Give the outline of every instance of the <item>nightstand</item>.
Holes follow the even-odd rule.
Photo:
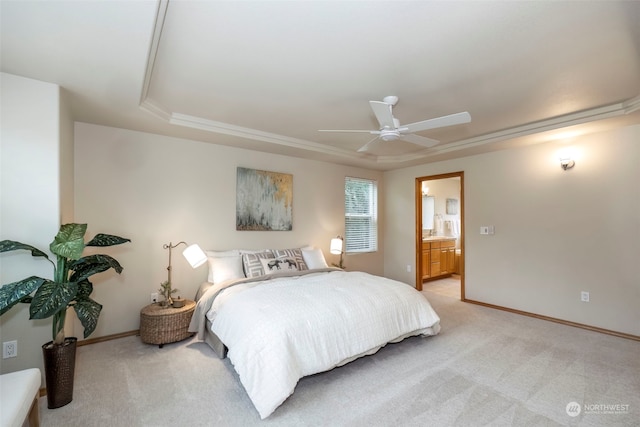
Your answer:
[[[150,344],[158,344],[161,349],[164,344],[180,341],[195,335],[187,330],[195,309],[196,302],[191,300],[186,300],[185,305],[179,308],[170,307],[166,308],[157,303],[151,304],[143,308],[140,313],[140,335],[142,342]]]

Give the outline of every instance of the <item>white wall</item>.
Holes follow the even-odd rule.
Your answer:
[[[474,300],[640,336],[640,282],[637,265],[640,252],[640,144],[640,125],[576,138],[572,143],[578,155],[575,168],[563,172],[558,161],[559,143],[549,143],[419,166],[385,173],[386,202],[385,207],[385,276],[415,284],[414,273],[406,273],[406,264],[415,264],[415,236],[414,181],[416,177],[458,171],[465,172],[466,270],[466,298]],[[495,236],[481,236],[478,229],[484,225],[495,225]],[[580,302],[580,291],[590,291],[591,303]]]
[[[88,237],[101,232],[132,238],[132,243],[103,250],[114,257],[125,267],[122,275],[104,273],[94,281],[94,299],[104,306],[94,337],[138,329],[140,309],[149,303],[149,296],[166,278],[168,252],[161,247],[166,243],[184,241],[197,243],[205,249],[220,250],[235,248],[289,248],[311,244],[322,248],[329,263],[338,261],[328,250],[331,238],[344,233],[344,178],[348,175],[379,180],[380,204],[384,202],[381,172],[252,151],[108,127],[76,123],[75,132],[75,221],[89,223]],[[236,231],[235,220],[236,170],[238,166],[293,174],[293,231],[285,232]],[[181,255],[181,247],[173,251],[172,280],[184,298],[193,298],[198,286],[206,277],[206,266],[193,271]],[[348,269],[358,269],[381,275],[383,271],[383,241],[381,236],[378,253],[346,256],[345,263]],[[381,219],[380,236],[384,225]]]
[[[61,211],[60,202],[61,195],[59,162],[61,141],[60,132],[60,107],[59,86],[8,74],[0,73],[1,97],[0,178],[0,239],[16,240],[35,246],[48,253],[48,248],[59,228]],[[18,340],[18,358],[0,359],[2,373],[33,367],[42,368],[42,345],[51,340],[51,319],[33,321],[29,319],[28,305],[20,304],[0,317],[0,331],[1,341]],[[53,266],[44,259],[32,257],[28,251],[19,251],[0,255],[0,280],[3,285],[34,275],[53,279]]]
[[[61,224],[74,222],[74,123],[69,106],[68,95],[64,89],[60,89],[60,96],[60,163],[59,167],[61,216]]]

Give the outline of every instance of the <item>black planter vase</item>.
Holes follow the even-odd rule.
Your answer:
[[[73,337],[67,337],[62,345],[53,345],[53,341],[47,343],[42,346],[43,353],[47,395],[48,408],[53,409],[61,407],[71,402],[73,397],[73,389],[77,338]]]

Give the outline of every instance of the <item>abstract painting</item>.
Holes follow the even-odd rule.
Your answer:
[[[236,229],[244,231],[250,230],[257,231],[292,231],[293,176],[289,174],[257,170],[238,167],[237,172],[236,201]]]

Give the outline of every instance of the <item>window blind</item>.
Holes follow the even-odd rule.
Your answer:
[[[345,177],[345,253],[372,252],[377,251],[377,182],[373,180],[359,178]]]

